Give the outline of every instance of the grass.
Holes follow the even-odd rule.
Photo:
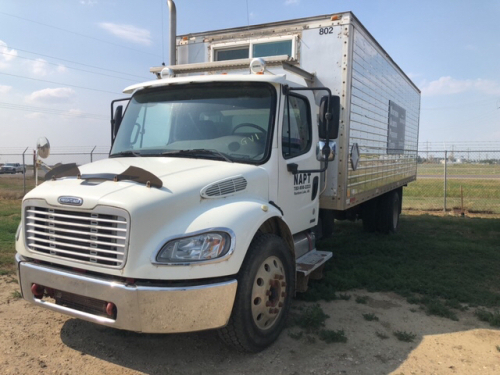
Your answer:
[[[306,300],[317,300],[333,294],[354,289],[366,289],[370,291],[393,291],[422,306],[428,314],[441,316],[452,319],[457,319],[455,310],[460,310],[468,306],[483,306],[493,308],[500,308],[500,221],[496,219],[468,219],[456,217],[439,217],[427,215],[401,217],[400,231],[395,235],[385,235],[374,233],[362,233],[362,223],[336,222],[336,233],[333,238],[319,243],[318,248],[324,250],[333,250],[333,260],[326,263],[323,280],[311,280]]]
[[[375,314],[371,313],[365,313],[367,314],[363,314],[364,319],[368,321],[379,321],[379,319]]]
[[[325,326],[325,320],[330,317],[326,314],[325,314],[319,304],[314,304],[305,308],[301,313],[294,317],[293,321],[293,325],[301,328],[309,332],[314,332]]]
[[[299,341],[304,335],[306,333],[305,337],[308,343],[314,343],[316,340],[316,335],[319,339],[328,343],[347,342],[347,338],[343,330],[338,330],[336,331],[322,328],[325,326],[325,322],[329,317],[322,309],[318,303],[304,308],[296,309],[301,312],[297,314],[292,314],[290,326],[294,328],[298,328],[303,329],[298,331],[289,331],[288,336]]]
[[[377,331],[376,334],[377,337],[383,340],[388,339],[389,337],[389,336],[383,333]]]
[[[321,330],[319,333],[319,338],[323,341],[327,342],[328,343],[335,343],[339,342],[343,343],[347,342],[347,338],[343,330],[339,330],[335,331],[331,330]]]
[[[407,342],[413,342],[416,337],[416,334],[412,333],[413,332],[399,331],[400,330],[393,332],[394,336],[400,341]]]
[[[22,175],[0,175],[0,199],[21,199],[24,194],[24,181]],[[35,181],[33,176],[26,175],[26,192],[27,192],[35,187]],[[39,181],[42,182],[43,178]]]
[[[479,309],[475,311],[475,315],[482,321],[488,322],[491,326],[496,327],[500,327],[500,312],[497,311],[493,313],[485,310],[486,309]]]
[[[500,164],[454,164],[448,163],[447,168],[447,174],[452,175],[500,175]],[[431,164],[426,163],[422,164],[417,164],[417,173],[421,175],[427,175],[444,176],[444,164]]]
[[[21,217],[21,200],[0,200],[0,275],[5,275],[15,273],[14,260],[15,249],[14,242],[16,233]]]
[[[368,300],[368,296],[357,296],[355,300],[356,303],[361,304],[367,304]]]
[[[500,214],[500,190],[498,187],[500,184],[500,179],[448,179],[446,192],[447,200],[446,204],[448,209],[457,208],[461,208],[461,196],[463,193],[463,205],[465,210],[469,212],[481,212],[495,214]],[[444,205],[444,179],[417,179],[417,181],[410,183],[404,190],[403,209],[427,210],[442,210]]]

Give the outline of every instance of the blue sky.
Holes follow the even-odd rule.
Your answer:
[[[168,60],[168,8],[165,0],[124,1],[100,0],[0,0],[0,147],[34,147],[39,136],[47,136],[53,146],[109,146],[109,102],[122,96],[122,89],[128,85],[153,78],[148,69]],[[242,26],[346,11],[351,10],[422,91],[420,131],[420,150],[428,142],[500,142],[500,1],[494,0],[397,0],[212,0],[176,0],[178,17],[177,24],[178,34]]]

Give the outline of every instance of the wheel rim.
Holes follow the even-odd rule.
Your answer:
[[[253,285],[252,292],[251,308],[253,320],[257,327],[262,330],[266,330],[272,327],[277,321],[282,312],[286,297],[286,277],[283,264],[279,258],[272,256],[266,259],[260,266],[256,274]]]

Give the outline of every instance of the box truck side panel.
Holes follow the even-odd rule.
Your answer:
[[[351,156],[348,168],[345,195],[341,201],[348,208],[370,198],[403,185],[416,178],[416,166],[420,100],[419,91],[386,54],[360,27],[353,27],[351,72],[350,113],[348,132],[349,139],[348,150]]]

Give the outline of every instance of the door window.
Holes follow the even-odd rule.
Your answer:
[[[282,142],[282,152],[285,159],[288,159],[308,152],[311,146],[312,140],[312,133],[310,109],[309,104],[306,98],[296,95],[289,95],[288,100],[288,105],[285,109],[283,125]]]

